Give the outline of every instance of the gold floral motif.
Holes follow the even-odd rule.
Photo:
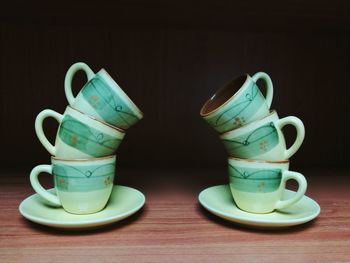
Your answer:
[[[104,181],[105,185],[107,186],[113,183],[112,179],[109,175]]]
[[[268,141],[269,140],[264,140],[260,142],[259,147],[261,150],[266,151],[267,151]]]
[[[67,182],[64,178],[60,178],[58,181],[58,185],[60,188],[67,189],[68,187],[68,180]]]
[[[94,108],[97,108],[99,106],[100,102],[100,98],[98,96],[94,95],[92,95],[91,97],[90,95],[89,102]]]
[[[71,141],[71,145],[76,145],[78,142],[78,136],[74,134],[75,135],[72,135],[70,139]]]
[[[258,185],[258,189],[259,191],[263,191],[266,185],[264,181],[262,183],[261,181]]]
[[[244,117],[236,117],[234,120],[234,124],[238,126],[242,126],[245,122],[245,121]]]

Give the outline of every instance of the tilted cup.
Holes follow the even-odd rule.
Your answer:
[[[201,109],[200,114],[214,129],[220,133],[223,133],[237,128],[245,124],[253,121],[267,115],[273,99],[273,85],[269,76],[263,72],[259,72],[251,77],[247,74],[239,77],[231,81],[219,90],[205,103]],[[262,94],[256,83],[261,78],[266,84],[266,99]]]
[[[300,148],[305,136],[305,129],[301,120],[294,116],[290,116],[279,119],[277,112],[273,110],[270,114],[260,119],[239,128],[223,134],[220,137],[230,157],[265,160],[285,160],[290,158]],[[282,128],[287,125],[291,125],[295,127],[297,132],[296,138],[291,147],[287,150]]]
[[[100,121],[69,106],[68,105],[63,115],[61,114],[49,109],[44,110],[39,113],[35,121],[35,127],[36,133],[40,141],[50,154],[54,156],[73,159],[99,157],[110,155],[116,151],[125,135],[124,131],[108,124]],[[56,136],[55,145],[51,144],[46,137],[43,130],[43,122],[47,117],[51,117],[58,121],[59,125],[58,131]]]
[[[32,169],[30,176],[30,181],[33,188],[43,199],[47,200],[50,205],[55,206],[62,206],[67,212],[75,214],[89,214],[97,212],[103,209],[107,203],[111,194],[113,186],[113,182],[115,174],[116,156],[107,156],[107,157],[88,159],[76,159],[72,160],[53,157],[51,159],[51,165],[39,165]],[[38,178],[41,173],[53,174],[54,180],[56,195],[45,190],[41,185]]]
[[[268,213],[278,209],[286,208],[298,202],[304,195],[307,188],[307,182],[302,174],[288,170],[289,166],[289,161],[272,161],[250,160],[234,158],[228,158],[228,163],[230,187],[233,198],[237,206],[242,210],[253,213]],[[298,191],[289,199],[285,200],[281,200],[283,192],[286,186],[286,182],[292,179],[298,182]]]
[[[95,74],[86,63],[79,62],[72,65],[68,70],[65,77],[65,92],[69,105],[85,113],[119,128],[125,130],[143,118],[143,114],[140,110],[127,95],[104,69],[102,69]],[[80,70],[85,72],[88,80],[76,97],[75,98],[72,92],[72,81],[75,74]]]

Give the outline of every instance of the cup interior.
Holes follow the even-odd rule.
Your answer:
[[[248,76],[249,75],[242,75],[229,82],[217,91],[203,106],[200,113],[202,115],[208,115],[213,112],[215,111],[227,102],[230,98],[234,97],[246,81]]]

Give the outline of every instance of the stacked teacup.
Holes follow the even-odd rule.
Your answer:
[[[116,158],[115,153],[125,135],[125,130],[137,122],[143,117],[143,113],[138,108],[103,68],[95,74],[87,64],[81,62],[72,65],[66,73],[65,82],[65,92],[69,104],[63,114],[47,109],[39,113],[35,122],[35,130],[40,141],[51,155],[51,165],[40,165],[35,167],[30,174],[31,183],[35,191],[52,205],[61,206],[69,213],[78,214],[88,214],[98,212],[106,206],[112,191],[116,164]],[[54,146],[46,137],[43,130],[43,121],[49,117],[54,118],[59,124]],[[88,80],[75,98],[72,92],[72,80],[75,74],[80,70],[85,72]],[[57,196],[42,187],[37,178],[42,171],[53,175]]]
[[[270,109],[273,96],[273,85],[269,76],[263,72],[259,72],[252,76],[243,75],[231,81],[213,95],[203,106],[200,112],[201,116],[217,131],[228,153],[228,164],[230,187],[233,198],[236,204],[240,209],[253,213],[267,213],[293,205],[304,196],[307,186],[307,182],[302,174],[295,172],[289,171],[289,159],[299,148],[304,140],[305,132],[304,126],[301,120],[293,116],[285,117],[280,119],[276,111]],[[292,146],[287,149],[282,129],[285,125],[291,125],[295,127],[297,132],[296,138]],[[281,200],[288,179],[295,179],[299,186],[297,192],[289,200]],[[264,97],[256,83],[260,78],[266,85],[266,96]]]

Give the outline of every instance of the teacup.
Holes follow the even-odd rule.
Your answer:
[[[220,136],[229,155],[233,157],[264,160],[285,160],[290,158],[300,148],[305,136],[305,129],[301,120],[294,116],[290,116],[279,119],[277,112],[273,110],[270,114],[260,119],[234,130],[225,133]],[[285,125],[293,125],[296,129],[297,133],[295,141],[289,149],[286,149],[286,144],[282,129]]]
[[[68,105],[63,115],[52,110],[46,109],[39,113],[35,121],[35,127],[36,133],[40,141],[50,154],[54,156],[72,159],[100,157],[113,154],[119,146],[125,135],[124,131],[98,120],[71,107]],[[59,122],[59,126],[54,147],[46,137],[43,130],[43,121],[50,116]]]
[[[65,93],[68,101],[71,106],[85,113],[119,128],[125,130],[140,120],[143,116],[143,114],[140,110],[119,86],[106,71],[104,68],[95,74],[86,63],[79,62],[72,65],[68,70],[65,77]],[[80,69],[86,73],[88,81],[75,98],[73,95],[72,90],[72,80],[74,76]]]
[[[54,206],[62,206],[67,212],[75,214],[89,214],[97,212],[104,208],[111,194],[113,186],[113,182],[115,174],[116,156],[106,156],[108,157],[89,159],[77,159],[71,160],[54,157],[51,158],[51,165],[39,165],[32,169],[30,176],[30,182],[35,191],[44,199]],[[55,187],[57,195],[52,194],[43,188],[39,182],[38,177],[42,173],[53,174]]]
[[[282,209],[291,206],[300,200],[304,195],[307,188],[307,182],[302,174],[288,170],[289,166],[289,161],[265,161],[240,159],[232,157],[228,159],[230,187],[233,198],[237,206],[242,210],[253,213],[269,213],[276,209]],[[289,199],[285,200],[281,200],[282,195],[286,185],[286,181],[291,179],[296,180],[298,184],[298,191]]]
[[[201,109],[200,114],[214,129],[220,133],[223,133],[237,128],[245,124],[258,119],[264,116],[268,115],[273,96],[273,85],[269,76],[263,72],[259,72],[251,77],[247,74],[239,77],[231,81],[219,90],[205,103]],[[258,79],[262,79],[266,84],[266,99],[262,94],[256,83]]]

